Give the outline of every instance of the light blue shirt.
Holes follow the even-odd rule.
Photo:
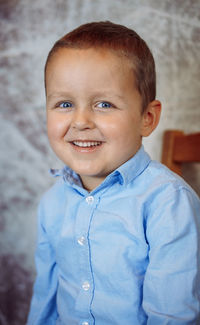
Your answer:
[[[197,196],[185,182],[161,164],[152,160],[142,147],[135,156],[109,175],[96,189],[89,193],[82,187],[78,176],[67,167],[56,174],[61,176],[52,188],[44,195],[39,208],[39,227],[38,244],[36,254],[37,278],[35,284],[28,324],[41,325],[61,324],[66,325],[144,325],[173,325],[200,324],[200,202]]]

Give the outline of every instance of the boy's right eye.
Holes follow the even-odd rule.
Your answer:
[[[71,108],[72,107],[72,103],[71,103],[67,101],[59,103],[55,106],[57,107],[62,108]]]

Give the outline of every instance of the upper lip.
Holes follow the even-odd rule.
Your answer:
[[[97,139],[73,139],[71,140],[67,140],[67,141],[72,143],[73,142],[105,142],[105,141]]]

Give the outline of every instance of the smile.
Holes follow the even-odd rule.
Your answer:
[[[101,145],[102,142],[98,141],[74,141],[72,142],[75,146],[87,148],[88,147],[93,147]]]

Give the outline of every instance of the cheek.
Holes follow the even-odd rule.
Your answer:
[[[65,119],[61,118],[57,118],[54,116],[50,116],[52,117],[47,117],[47,128],[48,136],[50,140],[56,140],[64,137],[68,129],[68,124],[67,124]]]
[[[124,139],[126,139],[130,137],[130,136],[133,132],[134,128],[134,124],[135,122],[133,118],[128,118],[122,115],[121,114],[120,118],[114,118],[110,119],[108,123],[102,125],[101,129],[102,129],[105,136],[109,139],[109,138],[113,141],[124,141]]]

